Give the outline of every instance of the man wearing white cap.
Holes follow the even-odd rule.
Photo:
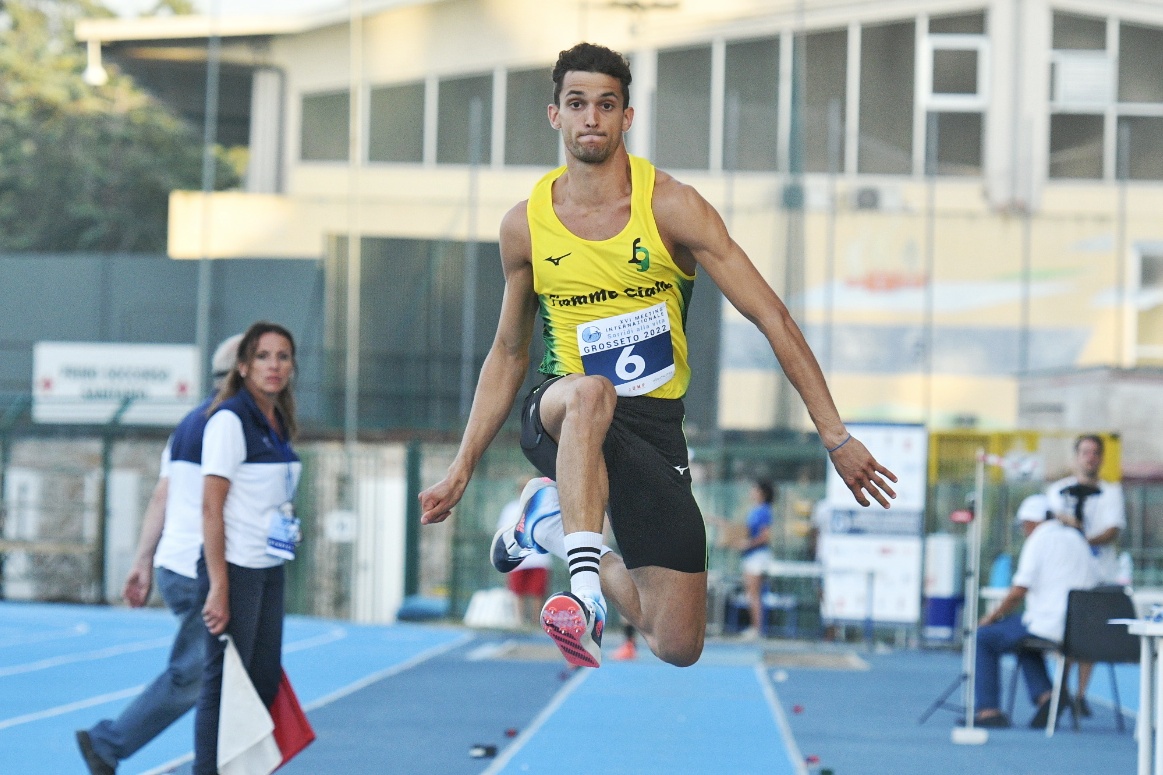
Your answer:
[[[114,775],[118,763],[135,753],[193,707],[199,695],[204,657],[205,628],[200,617],[204,601],[197,588],[196,564],[202,545],[202,498],[201,453],[202,439],[212,395],[184,417],[170,437],[162,456],[159,479],[147,506],[135,559],[124,586],[123,597],[131,607],[143,607],[149,598],[155,572],[160,592],[168,608],[178,619],[179,625],[166,669],[114,720],[106,719],[87,730],[78,730],[75,738],[91,775]],[[224,340],[214,352],[211,365],[215,392],[236,363],[241,333]]]
[[[1019,508],[1017,518],[1026,537],[1009,592],[995,611],[981,618],[977,638],[975,694],[976,702],[975,725],[983,727],[1008,727],[1011,721],[1000,710],[999,666],[1002,654],[1016,652],[1031,700],[1038,710],[1030,723],[1030,727],[1044,727],[1047,723],[1052,686],[1042,654],[1017,650],[1018,643],[1031,636],[1061,643],[1064,634],[1068,595],[1071,590],[1091,588],[1097,581],[1089,545],[1080,532],[1054,519],[1045,495],[1027,497]],[[1025,600],[1025,614],[1009,615]]]

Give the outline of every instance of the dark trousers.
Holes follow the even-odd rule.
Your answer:
[[[284,570],[282,566],[263,569],[246,568],[228,563],[230,619],[226,631],[232,638],[245,668],[259,696],[268,708],[273,703],[281,678],[281,655],[284,612]],[[217,746],[225,643],[206,631],[206,656],[201,693],[196,706],[194,775],[215,775],[217,771]],[[198,564],[198,581],[203,599],[208,592],[209,581],[204,562],[201,558]]]
[[[1020,614],[1014,614],[995,623],[978,628],[977,637],[975,696],[976,710],[1000,709],[1000,668],[1001,654],[1017,652],[1019,665],[1024,677],[1031,702],[1036,705],[1040,696],[1051,690],[1052,686],[1042,653],[1037,652],[1019,651],[1017,647],[1020,642],[1031,635],[1022,623]]]

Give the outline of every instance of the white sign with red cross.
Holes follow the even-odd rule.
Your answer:
[[[200,379],[198,349],[193,345],[39,342],[33,347],[32,417],[38,423],[75,424],[105,424],[115,420],[123,424],[142,425],[174,425],[198,403]]]

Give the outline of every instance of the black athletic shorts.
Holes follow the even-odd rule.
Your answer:
[[[609,479],[609,516],[618,547],[628,568],[655,566],[691,573],[705,572],[707,565],[707,545],[704,521],[692,492],[687,445],[683,429],[684,408],[681,399],[663,399],[643,396],[618,397],[613,418],[602,448]],[[557,443],[543,430],[538,406],[546,388],[561,377],[551,377],[533,389],[525,399],[522,410],[521,443],[525,455],[542,474],[556,480]]]

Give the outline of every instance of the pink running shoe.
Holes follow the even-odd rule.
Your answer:
[[[562,592],[549,597],[541,612],[542,627],[555,642],[567,662],[573,666],[598,668],[601,664],[601,643],[605,619],[604,602],[580,598],[569,592]]]

